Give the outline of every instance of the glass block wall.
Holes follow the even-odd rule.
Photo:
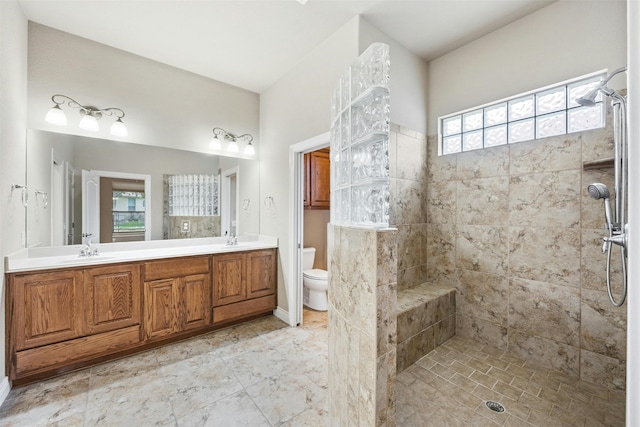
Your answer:
[[[171,175],[168,180],[169,192],[169,216],[219,216],[219,175]]]
[[[389,225],[389,129],[390,125],[389,76],[390,63],[389,46],[381,43],[375,43],[370,46],[349,68],[340,79],[332,97],[331,108],[331,223],[339,225],[355,225],[381,228]]]

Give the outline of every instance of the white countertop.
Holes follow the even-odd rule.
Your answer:
[[[89,265],[96,265],[198,255],[278,248],[278,238],[259,235],[250,236],[238,236],[238,245],[227,245],[225,237],[189,239],[179,239],[118,243],[94,244],[91,248],[98,248],[99,255],[87,257],[79,257],[82,245],[51,247],[34,247],[21,250],[5,257],[5,272],[8,273],[65,268]]]

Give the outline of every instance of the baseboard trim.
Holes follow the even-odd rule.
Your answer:
[[[0,406],[1,406],[9,394],[11,387],[7,376],[5,376],[0,383]]]
[[[273,311],[273,315],[291,326],[298,326],[294,324],[292,324],[290,322],[289,312],[285,310],[280,307],[278,307]]]

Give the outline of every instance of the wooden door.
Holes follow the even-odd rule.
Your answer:
[[[178,331],[178,302],[179,294],[178,290],[179,286],[179,279],[172,279],[162,279],[144,283],[144,291],[145,317],[144,321],[145,331],[147,339],[162,338],[170,335]]]
[[[83,276],[80,270],[30,274],[15,277],[13,284],[15,295],[15,306],[12,311],[16,346],[17,351],[72,339],[84,335],[84,313]]]
[[[310,153],[311,188],[311,195],[310,206],[320,208],[329,208],[330,204],[330,156],[328,150],[321,150]]]
[[[246,253],[229,253],[231,254],[215,255],[213,257],[214,296],[213,301],[214,307],[241,301],[245,300],[247,296],[246,289]]]
[[[210,283],[209,274],[198,274],[184,277],[180,279],[181,285],[180,308],[179,312],[180,322],[180,330],[196,329],[210,324],[211,320]]]
[[[92,268],[84,271],[84,281],[86,301],[86,308],[87,334],[94,334],[141,324],[140,323],[141,301],[141,286],[140,267],[137,263],[113,266]]]
[[[247,298],[254,298],[274,294],[276,283],[276,261],[275,250],[268,250],[254,251],[247,253]]]

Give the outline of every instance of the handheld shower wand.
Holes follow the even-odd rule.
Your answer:
[[[603,238],[602,252],[607,254],[606,277],[607,290],[611,301],[614,306],[618,307],[622,305],[626,298],[626,290],[627,286],[626,273],[626,233],[621,232],[620,224],[614,223],[612,221],[610,194],[608,187],[604,184],[600,183],[593,183],[588,186],[587,190],[591,197],[596,200],[603,199],[606,223],[606,226],[609,232],[609,236]],[[612,243],[616,245],[620,246],[621,252],[623,275],[623,295],[621,301],[616,301],[611,290],[610,273]]]
[[[611,235],[613,228],[611,210],[610,197],[610,193],[608,188],[605,184],[599,183],[594,183],[589,185],[587,189],[591,197],[596,200],[604,199],[604,207],[606,223],[607,227],[610,231]],[[603,251],[604,253],[604,246]]]

